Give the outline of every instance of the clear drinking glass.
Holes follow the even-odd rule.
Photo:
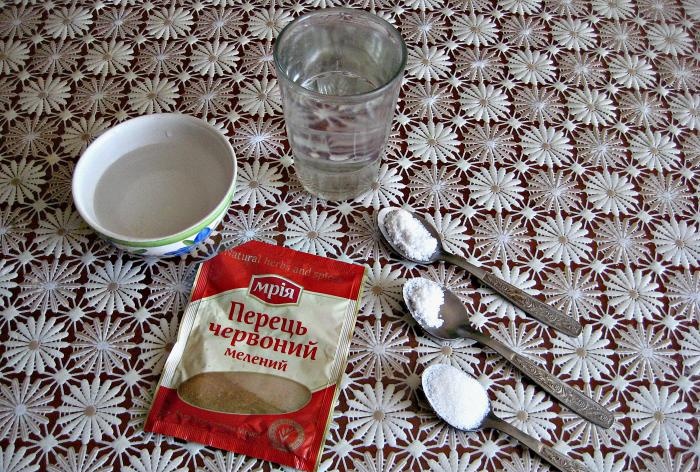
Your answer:
[[[281,32],[274,46],[274,60],[281,91],[287,132],[293,155],[296,172],[302,184],[311,193],[330,200],[340,200],[355,197],[369,188],[376,179],[381,157],[390,129],[407,57],[406,46],[399,32],[391,25],[377,16],[364,11],[345,8],[332,8],[315,11],[302,16],[291,23]]]

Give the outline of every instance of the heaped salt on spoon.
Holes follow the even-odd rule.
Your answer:
[[[491,412],[487,393],[483,386],[474,378],[454,367],[442,364],[436,364],[425,369],[422,376],[422,387],[428,401],[438,416],[452,426],[460,430],[471,431],[487,428],[496,429],[511,436],[516,439],[563,472],[590,472],[583,465],[550,447],[543,444],[540,440],[525,433],[499,418]]]
[[[404,284],[404,297],[407,304],[410,304],[410,310],[417,322],[422,326],[426,326],[429,328],[438,328],[443,325],[443,321],[440,315],[440,309],[444,302],[444,293],[442,287],[438,284],[426,278],[419,277],[410,279]]]

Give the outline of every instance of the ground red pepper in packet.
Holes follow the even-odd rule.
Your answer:
[[[177,341],[166,362],[144,429],[240,453],[308,471],[317,468],[338,390],[338,384],[346,366],[349,346],[355,324],[364,271],[364,267],[254,241],[217,255],[200,266],[188,305],[182,317]]]

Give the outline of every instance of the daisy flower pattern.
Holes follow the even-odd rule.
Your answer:
[[[695,225],[690,225],[685,221],[678,222],[674,219],[669,222],[663,221],[660,226],[654,233],[654,237],[653,242],[656,246],[657,252],[661,254],[664,259],[674,265],[680,265],[685,268],[689,268],[691,265],[697,266],[700,259],[700,233]]]
[[[131,338],[131,325],[107,318],[102,322],[96,319],[91,324],[83,323],[81,331],[76,336],[76,340],[73,345],[74,351],[75,366],[87,373],[93,373],[98,376],[103,372],[112,373],[115,368],[122,369],[125,361],[129,358],[128,349],[132,347]]]
[[[270,40],[277,36],[282,29],[292,20],[292,16],[288,11],[280,9],[271,8],[267,10],[259,10],[253,13],[248,23],[248,30],[259,39]]]
[[[661,445],[664,449],[669,449],[670,445],[678,446],[689,438],[688,434],[692,427],[688,422],[692,415],[684,411],[686,405],[685,401],[680,401],[678,392],[672,391],[666,385],[660,388],[653,383],[649,388],[642,386],[638,392],[634,393],[630,406],[631,410],[629,414],[633,426],[641,438],[647,438],[651,446]]]
[[[579,19],[573,19],[569,18],[561,21],[554,24],[552,28],[552,34],[557,43],[566,49],[572,49],[576,51],[592,49],[596,43],[596,33],[592,26],[586,22]]]
[[[47,369],[55,369],[57,360],[63,357],[62,349],[68,346],[68,343],[62,340],[69,334],[65,331],[65,323],[41,315],[38,319],[27,318],[26,324],[18,325],[5,344],[5,350],[3,354],[3,360],[17,371],[23,371],[28,375],[34,372],[43,373]]]
[[[63,211],[59,209],[53,214],[49,214],[36,231],[37,236],[35,243],[43,249],[45,255],[54,254],[58,256],[64,254],[70,255],[79,250],[83,244],[87,243],[87,235],[90,231],[82,220],[77,212],[73,212],[69,210]]]
[[[581,333],[577,338],[563,337],[558,336],[552,340],[554,347],[551,351],[554,356],[554,364],[558,366],[561,372],[568,375],[574,380],[583,379],[587,384],[593,379],[600,380],[602,376],[607,375],[613,362],[610,358],[614,351],[606,347],[609,343],[600,331],[593,332],[590,325],[586,325]]]
[[[187,33],[194,22],[192,13],[183,8],[177,8],[174,4],[167,8],[163,8],[151,14],[146,29],[149,34],[158,39],[162,39],[167,40],[171,38],[176,38],[184,36]]]
[[[700,95],[691,95],[687,93],[683,95],[674,97],[670,105],[670,108],[674,118],[682,126],[686,127],[691,130],[700,129]]]
[[[486,45],[496,42],[498,29],[494,22],[483,15],[477,15],[471,14],[458,19],[453,24],[453,31],[456,37],[468,45],[472,45],[477,46]]]
[[[396,390],[396,385],[383,386],[381,382],[375,382],[373,389],[369,384],[364,384],[361,389],[353,392],[354,399],[348,401],[349,410],[344,414],[349,420],[348,427],[353,430],[355,439],[361,439],[364,445],[376,444],[379,449],[383,449],[385,444],[396,448],[397,440],[406,439],[406,430],[413,427],[408,420],[415,415],[411,412],[406,410],[411,401],[405,399],[405,393]]]
[[[49,311],[55,312],[75,298],[79,276],[76,272],[77,268],[73,265],[63,264],[55,260],[51,263],[43,262],[39,265],[32,265],[30,275],[22,286],[20,296],[30,308],[45,314]]]
[[[62,428],[62,433],[68,436],[71,441],[80,440],[84,445],[92,438],[100,442],[103,436],[112,436],[113,427],[119,425],[121,421],[118,415],[123,413],[127,410],[120,405],[126,398],[120,394],[120,386],[113,387],[111,381],[102,383],[96,378],[92,382],[82,379],[79,384],[70,384],[69,393],[63,396],[63,405],[58,409],[61,414],[58,423]]]
[[[136,308],[136,299],[141,298],[140,291],[146,286],[140,281],[145,278],[139,267],[129,261],[124,262],[120,259],[113,263],[109,262],[88,277],[89,282],[85,284],[86,291],[85,296],[96,310],[112,314],[115,310],[123,313],[128,308]]]
[[[238,59],[238,55],[235,45],[215,40],[213,43],[207,43],[199,47],[191,56],[190,65],[198,74],[212,77],[217,76],[221,76],[231,73]]]
[[[652,281],[651,275],[640,270],[634,270],[627,268],[623,270],[615,270],[611,275],[606,292],[611,306],[615,308],[615,311],[629,319],[635,318],[639,323],[644,319],[650,319],[658,316],[662,303],[659,299],[662,294],[658,291],[659,285]]]
[[[503,168],[496,169],[493,165],[489,169],[484,169],[478,174],[473,177],[472,182],[468,187],[476,204],[483,206],[486,210],[494,209],[499,212],[503,209],[511,211],[518,206],[523,199],[521,192],[525,189],[520,186],[520,182],[514,174],[505,172],[507,171]]]
[[[552,80],[554,76],[554,68],[552,60],[536,51],[527,50],[516,53],[509,61],[509,67],[511,75],[515,78],[529,84],[543,84]]]
[[[558,212],[563,211],[569,211],[577,200],[577,195],[579,192],[576,188],[574,183],[569,176],[561,171],[555,172],[549,170],[547,171],[542,171],[532,177],[528,189],[531,197],[537,205],[548,211],[552,209]]]
[[[502,90],[491,85],[485,86],[482,84],[478,85],[473,85],[462,93],[460,97],[460,103],[467,115],[478,121],[482,121],[487,123],[491,121],[497,121],[506,118],[510,106],[510,102],[506,94]]]
[[[289,247],[311,253],[323,256],[330,254],[336,254],[340,246],[339,238],[343,235],[339,230],[341,226],[332,215],[326,212],[318,213],[315,209],[310,213],[302,214],[301,216],[293,218],[285,232],[286,242]]]
[[[84,33],[92,23],[92,16],[89,10],[74,5],[68,8],[65,7],[54,9],[44,23],[44,28],[47,33],[54,38],[59,38],[64,40],[67,38],[74,38]]]
[[[550,433],[554,428],[551,420],[556,417],[555,413],[548,411],[552,401],[546,400],[544,392],[536,392],[534,387],[530,385],[526,388],[519,382],[515,387],[507,386],[501,391],[496,392],[493,408],[497,415],[519,429],[536,438],[546,440],[550,439]]]
[[[86,67],[91,71],[97,74],[107,75],[125,71],[134,57],[133,52],[133,48],[124,42],[112,40],[108,43],[99,43],[93,46],[86,58]]]
[[[15,441],[19,439],[28,440],[31,434],[36,435],[41,435],[40,426],[48,424],[48,415],[51,411],[51,397],[49,393],[50,385],[40,381],[32,383],[28,377],[21,383],[15,379],[6,384],[0,384],[0,419],[2,423],[0,430],[3,436],[8,437]]]
[[[675,370],[674,363],[672,359],[673,352],[670,340],[666,338],[661,330],[654,332],[652,327],[645,328],[641,326],[634,328],[630,326],[626,334],[619,342],[618,353],[621,357],[620,361],[621,365],[633,370],[641,377],[645,377],[651,381],[655,379],[662,379]]]
[[[637,89],[645,89],[651,87],[654,83],[655,75],[652,66],[646,61],[636,56],[624,55],[626,56],[618,56],[611,60],[610,65],[610,71],[613,78],[623,87]]]
[[[179,97],[178,88],[174,83],[166,79],[157,79],[144,79],[144,81],[137,84],[129,95],[129,103],[132,109],[139,113],[158,113],[166,111],[170,111],[171,107],[175,105],[175,99]]]
[[[0,164],[0,199],[11,205],[15,202],[22,203],[33,200],[36,193],[40,191],[41,187],[46,181],[44,178],[46,172],[34,161],[28,161],[23,158],[18,162],[13,161]]]
[[[246,157],[258,159],[264,155],[278,155],[282,147],[281,138],[282,131],[279,126],[269,121],[265,121],[260,119],[249,121],[241,125],[239,130],[233,138],[233,143],[237,151],[241,152]]]
[[[277,168],[272,166],[266,162],[261,164],[259,161],[254,161],[253,164],[245,163],[239,171],[239,181],[236,189],[235,198],[243,205],[249,205],[254,208],[258,203],[263,204],[274,201],[281,193],[280,187],[284,184],[281,181],[281,176]]]
[[[474,239],[476,242],[476,248],[485,256],[489,257],[493,260],[500,259],[504,264],[510,259],[512,260],[524,255],[527,247],[526,239],[526,233],[522,226],[521,222],[509,215],[505,219],[498,213],[496,217],[488,216],[483,220],[475,230]]]
[[[10,472],[151,472],[288,470],[251,457],[142,432],[153,388],[175,343],[199,262],[247,241],[258,240],[360,264],[366,271],[348,362],[318,468],[322,471],[544,472],[552,467],[498,431],[463,432],[452,429],[427,409],[419,389],[422,371],[430,364],[447,363],[470,373],[487,387],[496,412],[596,472],[694,472],[700,468],[697,418],[700,406],[700,5],[697,0],[352,0],[341,0],[3,1],[0,10],[0,400],[0,470]],[[275,64],[274,46],[283,29],[302,15],[328,7],[349,7],[374,13],[397,29],[406,44],[406,62],[384,152],[366,193],[345,201],[328,201],[307,193],[296,176]],[[204,246],[191,254],[168,258],[143,257],[118,250],[85,225],[72,202],[71,178],[81,154],[99,136],[128,119],[152,113],[184,113],[211,123],[231,142],[238,171],[232,203]],[[439,340],[426,335],[405,310],[402,283],[416,276],[429,277],[455,292],[465,306],[470,324],[555,373],[614,413],[616,422],[607,430],[580,418],[514,372],[499,355],[468,339]],[[377,226],[377,212],[388,206],[416,211],[436,228],[444,247],[579,321],[585,330],[572,339],[542,326],[450,262],[421,265],[401,260],[386,247]],[[364,56],[339,55],[341,68]],[[378,85],[385,77],[368,77]]]
[[[605,221],[596,231],[596,238],[599,249],[606,259],[610,260],[615,263],[622,261],[627,264],[636,263],[649,252],[649,248],[645,245],[646,239],[643,232],[639,229],[639,225],[632,222],[628,219],[621,220],[616,219]]]
[[[583,91],[579,91],[570,97],[568,107],[574,118],[583,123],[583,124],[597,126],[607,124],[614,120],[616,108],[613,104],[612,100],[604,93],[594,90],[584,89]]]
[[[631,137],[630,147],[633,157],[643,165],[650,169],[654,169],[661,173],[671,170],[671,168],[676,166],[679,152],[671,138],[656,132],[652,134],[648,131],[643,134],[637,134]]]
[[[370,189],[360,196],[356,197],[355,202],[359,202],[366,207],[371,207],[375,209],[399,204],[402,194],[402,190],[406,186],[400,181],[403,181],[397,170],[390,168],[387,164],[382,164],[379,170],[376,180],[371,184]]]
[[[450,127],[446,127],[441,123],[436,124],[432,122],[426,125],[421,123],[409,133],[407,140],[409,150],[416,154],[424,162],[429,161],[435,164],[439,161],[442,162],[448,162],[452,160],[458,151],[459,142],[456,134]]]
[[[556,123],[561,116],[564,107],[556,93],[545,89],[532,87],[520,90],[515,96],[514,106],[517,115],[533,121],[551,123]]]
[[[275,241],[274,237],[279,233],[276,229],[277,224],[274,218],[270,215],[261,212],[256,214],[252,209],[248,211],[239,211],[235,213],[230,222],[224,223],[223,227],[220,232],[222,239],[222,246],[227,247],[231,245],[236,245],[254,239],[270,243]]]
[[[282,111],[280,94],[276,79],[268,81],[266,78],[261,81],[255,79],[242,90],[238,96],[239,101],[244,111],[258,116],[273,115]]]
[[[475,368],[479,361],[478,355],[480,351],[475,347],[475,342],[467,339],[447,340],[442,340],[424,337],[418,337],[418,347],[414,349],[418,354],[419,361],[427,366],[434,364],[448,364],[466,371],[471,374],[475,374]]]
[[[615,216],[631,213],[637,204],[637,199],[638,193],[634,188],[634,186],[625,176],[612,172],[605,171],[596,173],[587,181],[585,192],[587,193],[589,201],[597,208],[605,213],[609,213]]]
[[[4,74],[9,74],[13,71],[16,71],[23,67],[26,61],[29,57],[29,49],[27,45],[21,42],[8,39],[9,40],[0,41],[0,71]]]
[[[540,165],[546,164],[547,167],[561,166],[571,155],[572,146],[565,135],[561,132],[553,128],[547,128],[540,126],[539,128],[526,131],[521,138],[521,144],[524,154],[535,161]]]
[[[365,371],[368,376],[372,376],[378,381],[403,370],[403,366],[409,362],[408,353],[412,350],[407,344],[408,338],[402,327],[395,327],[392,323],[383,328],[379,319],[373,323],[366,322],[356,330],[356,336],[350,348],[350,360]]]
[[[496,161],[510,161],[515,153],[515,144],[510,133],[505,128],[494,127],[487,124],[483,126],[476,126],[468,131],[464,141],[465,150],[471,154],[476,159],[487,162],[494,165]]]
[[[453,104],[454,100],[446,88],[437,86],[428,83],[418,85],[413,89],[406,92],[406,104],[410,114],[428,118],[429,120],[440,119],[447,116],[451,116],[454,110]]]
[[[572,262],[579,263],[589,257],[590,251],[589,243],[593,240],[587,237],[587,232],[580,223],[575,222],[570,218],[563,220],[560,215],[556,219],[548,218],[543,225],[536,230],[537,234],[534,239],[538,244],[538,249],[543,252],[546,257],[550,257],[554,262],[564,262],[567,266]]]
[[[19,104],[25,112],[40,114],[44,112],[49,113],[53,110],[56,111],[67,104],[67,99],[70,94],[70,88],[67,82],[58,80],[37,78],[37,82],[29,83],[20,94]]]
[[[622,94],[620,100],[620,115],[626,123],[639,126],[651,126],[658,125],[662,122],[664,118],[661,112],[661,104],[658,98],[648,92],[634,92]]]
[[[686,271],[675,275],[669,282],[668,296],[670,300],[670,307],[678,310],[679,314],[683,315],[690,319],[700,314],[700,272],[693,272]]]
[[[452,61],[445,51],[436,47],[424,47],[409,51],[407,62],[407,72],[419,79],[434,80],[445,76],[450,69]]]
[[[591,276],[585,273],[580,268],[573,271],[567,267],[565,270],[558,269],[543,282],[544,286],[544,293],[547,297],[547,301],[555,306],[564,312],[569,314],[578,319],[586,316],[590,313],[594,312],[600,292],[597,287]]]
[[[452,172],[445,168],[438,170],[437,166],[425,169],[421,169],[419,173],[413,176],[408,187],[415,197],[418,204],[427,207],[439,207],[450,203],[454,204],[461,200],[464,190],[464,186],[460,184],[460,178]]]

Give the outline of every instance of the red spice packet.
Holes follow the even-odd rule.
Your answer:
[[[167,360],[144,429],[240,453],[308,471],[317,467],[337,394],[339,382],[346,365],[349,346],[355,324],[364,271],[364,267],[254,241],[218,255],[200,265],[189,303],[183,315],[177,341]]]

